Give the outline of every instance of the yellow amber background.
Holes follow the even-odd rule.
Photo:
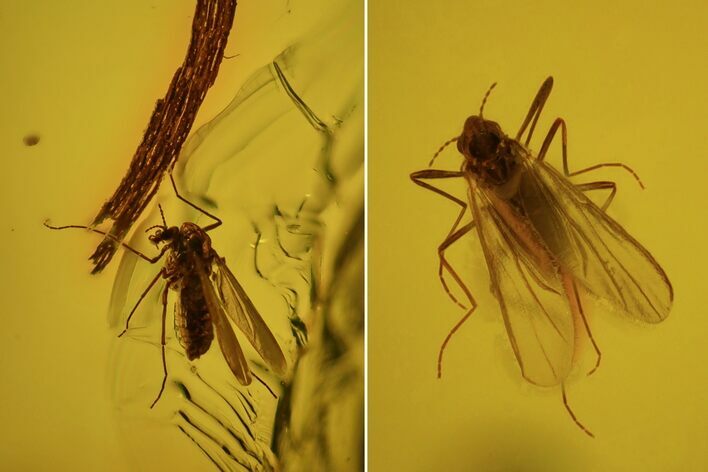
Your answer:
[[[708,317],[705,312],[707,160],[706,117],[708,70],[705,58],[708,11],[702,2],[548,2],[489,1],[393,2],[370,2],[369,11],[369,462],[371,471],[625,471],[706,470],[708,458],[703,442],[708,433],[708,382],[706,374]],[[537,150],[554,117],[563,116],[568,122],[570,163],[576,169],[602,162],[623,162],[634,168],[647,186],[642,192],[630,176],[616,169],[599,170],[593,178],[617,180],[619,192],[609,211],[655,255],[673,282],[676,298],[669,318],[658,326],[645,326],[623,320],[597,306],[589,319],[603,354],[602,365],[593,376],[573,375],[568,386],[569,400],[578,418],[597,436],[590,440],[574,424],[562,406],[560,389],[541,390],[523,381],[508,342],[496,300],[489,293],[489,283],[476,235],[466,237],[450,250],[450,258],[476,296],[480,308],[453,338],[446,352],[442,380],[436,379],[436,358],[441,341],[463,313],[447,297],[438,281],[436,247],[444,238],[458,213],[454,204],[413,184],[407,175],[424,167],[441,144],[459,133],[466,116],[478,113],[481,99],[492,82],[499,82],[485,107],[485,117],[499,122],[508,134],[515,134],[538,88],[549,74],[556,81],[531,147]],[[461,160],[453,146],[441,155],[436,167],[457,170]],[[549,155],[550,162],[560,165],[560,150],[557,142]],[[464,197],[464,187],[453,184],[444,186]]]
[[[118,185],[137,146],[158,98],[162,98],[177,66],[181,64],[188,45],[195,2],[182,0],[97,2],[44,0],[4,2],[0,10],[0,103],[0,140],[3,144],[4,179],[1,187],[0,258],[3,267],[0,294],[3,303],[0,372],[3,387],[0,396],[0,470],[135,470],[135,451],[127,451],[116,426],[116,410],[110,399],[110,388],[122,379],[109,369],[111,346],[120,341],[108,327],[109,298],[120,259],[120,253],[102,274],[91,277],[88,257],[100,238],[80,231],[52,232],[41,226],[46,217],[56,224],[88,224]],[[296,40],[315,31],[314,26],[326,18],[328,1],[310,0],[296,3],[284,1],[240,2],[225,54],[239,56],[223,61],[216,84],[209,90],[192,130],[210,120],[228,104],[246,79]],[[153,349],[144,364],[154,364],[154,383],[146,387],[145,412],[160,383],[160,352]],[[146,445],[140,466],[145,470],[161,470],[167,465],[159,460],[170,451],[151,451]],[[193,462],[181,461],[179,470],[203,470],[211,465],[194,447]],[[38,133],[41,141],[33,148],[23,145],[23,136]],[[216,236],[223,249],[228,242],[227,236]],[[254,241],[250,232],[238,242]],[[272,301],[282,309],[281,298]],[[241,253],[252,254],[248,245]],[[148,428],[135,434],[149,434]]]

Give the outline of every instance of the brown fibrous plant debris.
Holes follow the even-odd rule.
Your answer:
[[[98,225],[106,219],[112,219],[113,223],[106,236],[90,257],[95,266],[92,273],[100,272],[110,261],[118,248],[118,242],[123,240],[156,193],[166,172],[172,168],[190,131],[207,91],[215,81],[235,15],[236,0],[198,0],[193,21],[191,38],[187,54],[181,66],[176,70],[165,96],[157,102],[142,140],[133,157],[128,170],[112,197],[103,205],[91,225]]]

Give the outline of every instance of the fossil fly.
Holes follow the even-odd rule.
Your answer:
[[[575,423],[588,434],[593,436],[576,418],[567,402],[564,384],[578,354],[577,336],[585,332],[596,353],[596,363],[590,374],[599,366],[601,353],[592,335],[581,301],[580,292],[587,292],[632,319],[650,323],[662,322],[668,315],[673,301],[673,290],[667,275],[649,252],[605,211],[616,194],[616,184],[608,180],[573,185],[569,178],[603,167],[617,167],[628,171],[643,186],[635,172],[622,163],[606,163],[571,172],[568,167],[566,122],[560,117],[554,121],[536,156],[530,151],[529,144],[539,117],[554,84],[551,76],[541,86],[516,136],[512,138],[504,133],[499,124],[483,117],[484,105],[495,84],[486,92],[478,115],[467,117],[461,134],[444,143],[429,163],[429,168],[445,147],[454,142],[463,159],[459,172],[427,168],[410,174],[414,183],[446,198],[460,207],[459,215],[438,250],[439,261],[438,276],[448,296],[466,312],[444,339],[438,355],[438,378],[441,374],[443,352],[450,339],[477,307],[476,299],[444,255],[446,249],[474,229],[480,242],[489,273],[491,290],[499,304],[510,343],[523,377],[532,384],[549,387],[560,385],[564,404]],[[465,179],[469,196],[465,201],[429,183],[441,179]],[[561,129],[563,173],[550,166],[544,159],[558,129]],[[603,189],[610,192],[602,207],[597,205],[584,193]],[[448,287],[445,274],[452,278],[469,304],[460,302]],[[461,224],[469,209],[472,222]]]
[[[127,317],[125,327],[118,337],[126,333],[131,319],[141,302],[161,277],[167,281],[162,293],[162,326],[161,345],[163,370],[164,374],[160,390],[151,407],[155,405],[163,393],[167,377],[167,367],[165,354],[168,289],[176,291],[178,295],[174,311],[175,331],[189,361],[199,358],[209,350],[215,333],[222,353],[230,369],[240,384],[249,386],[253,376],[228,318],[235,323],[265,362],[280,376],[286,372],[286,363],[283,353],[274,336],[241,285],[226,264],[225,258],[219,256],[212,246],[207,232],[223,224],[219,218],[197,206],[180,195],[172,175],[170,175],[175,194],[182,201],[214,220],[212,224],[202,227],[190,222],[183,223],[180,227],[167,225],[161,208],[162,224],[147,229],[155,231],[148,237],[150,241],[161,249],[158,255],[152,258],[120,241],[114,241],[153,265],[166,255],[165,263],[143,292]],[[54,226],[44,222],[51,229],[83,228],[110,238],[111,235],[96,229],[80,225]]]

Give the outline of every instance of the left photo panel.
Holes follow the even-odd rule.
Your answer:
[[[363,0],[247,1],[223,0],[56,2],[44,1],[8,3],[0,16],[1,95],[5,110],[0,125],[8,181],[2,187],[2,295],[6,314],[0,340],[4,347],[0,373],[4,378],[0,470],[127,470],[364,471],[364,112],[364,4]]]

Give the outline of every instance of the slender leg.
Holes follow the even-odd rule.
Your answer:
[[[578,427],[590,437],[594,438],[593,432],[591,432],[581,423],[579,421],[570,407],[566,395],[565,388],[564,384],[561,384],[562,397],[564,406],[571,417]]]
[[[222,224],[222,220],[219,218],[181,196],[178,190],[172,173],[170,173],[169,176],[175,193],[178,199],[179,199],[193,208],[199,211],[209,217],[215,220],[215,223],[202,228],[204,231],[208,231],[217,227]]]
[[[77,229],[85,229],[95,233],[100,234],[112,240],[143,259],[152,264],[157,262],[164,254],[168,248],[168,246],[164,246],[158,255],[151,258],[140,251],[119,240],[112,235],[103,231],[86,226],[80,225],[76,225],[54,226],[45,221],[44,224],[47,228],[54,230],[61,230],[74,228]]]
[[[598,368],[600,364],[602,356],[601,352],[592,334],[579,297],[579,293],[575,284],[575,281],[573,281],[574,292],[575,296],[575,300],[578,308],[578,312],[583,323],[584,328],[588,336],[595,351],[596,355],[596,361],[595,366],[586,374],[589,376],[593,374]]]
[[[452,337],[457,331],[466,321],[471,315],[477,306],[476,301],[471,298],[471,307],[457,323],[453,327],[449,332],[443,341],[440,348],[438,357],[437,368],[437,377],[441,379],[442,371],[442,358],[446,347]]]
[[[163,307],[162,312],[162,324],[161,345],[161,349],[163,369],[163,378],[162,382],[161,387],[157,396],[149,408],[153,408],[159,399],[160,399],[165,387],[168,373],[167,369],[165,348],[166,344],[166,321],[167,301],[167,297],[169,286],[165,286],[163,291],[162,302]]]
[[[462,172],[445,171],[428,169],[412,173],[411,178],[413,182],[420,186],[436,193],[452,201],[460,206],[461,210],[446,238],[438,248],[440,262],[438,274],[442,284],[450,298],[459,306],[465,308],[450,291],[444,279],[442,269],[445,268],[464,292],[470,303],[470,307],[465,314],[453,327],[445,338],[439,351],[437,366],[437,373],[439,379],[442,374],[442,358],[446,347],[453,335],[464,323],[476,308],[477,304],[471,293],[454,269],[447,261],[444,256],[444,252],[448,247],[474,228],[474,222],[471,222],[459,229],[457,228],[467,208],[467,203],[440,189],[422,181],[422,179],[433,179],[458,178],[464,176]]]
[[[436,193],[454,202],[464,208],[468,205],[460,199],[446,192],[423,181],[423,180],[434,179],[438,179],[459,178],[464,176],[464,173],[460,171],[450,171],[430,169],[413,172],[410,176],[411,180],[416,184],[420,186]]]
[[[413,182],[452,201],[461,207],[461,209],[451,229],[443,242],[438,248],[439,260],[439,265],[438,274],[441,282],[446,292],[453,302],[464,309],[467,309],[451,292],[444,278],[443,272],[443,268],[447,269],[464,292],[468,299],[471,299],[471,294],[467,288],[444,257],[444,252],[447,247],[473,228],[473,222],[460,229],[460,233],[453,238],[452,237],[455,233],[460,222],[464,215],[468,205],[460,199],[432,185],[422,181],[422,179],[432,179],[455,178],[463,176],[462,172],[454,172],[428,169],[416,172],[410,175]]]
[[[568,172],[567,168],[567,164],[564,158],[564,169],[566,176],[570,177],[579,175],[588,172],[601,168],[606,167],[616,167],[621,168],[625,170],[631,174],[637,182],[641,189],[645,189],[645,187],[639,176],[637,175],[635,171],[625,164],[621,163],[604,163],[598,164],[576,171]]]
[[[569,177],[567,162],[567,127],[564,120],[561,118],[556,118],[556,119],[549,130],[543,142],[537,158],[540,161],[544,160],[546,154],[559,127],[561,127],[562,147],[563,164],[565,175]]]
[[[616,195],[617,189],[616,183],[611,181],[598,181],[596,182],[592,182],[580,184],[576,185],[577,188],[583,192],[597,190],[603,190],[610,189],[610,194],[601,207],[602,211],[606,211]]]
[[[553,81],[552,77],[548,77],[543,83],[532,103],[532,104],[515,138],[517,141],[521,141],[521,138],[530,122],[531,124],[528,135],[525,141],[525,145],[528,146],[533,134],[537,122],[547,99],[551,92]]]
[[[462,290],[470,303],[470,307],[465,314],[448,333],[442,343],[439,352],[437,366],[437,376],[441,379],[442,371],[442,360],[445,348],[454,334],[464,323],[476,308],[477,304],[469,289],[446,259],[444,255],[445,250],[455,242],[474,228],[475,223],[471,222],[456,231],[458,225],[464,210],[460,215],[451,229],[447,237],[440,245],[438,249],[438,253],[440,262],[438,274],[441,282],[448,296],[461,308],[466,309],[464,305],[457,300],[450,290],[443,276],[443,266]]]
[[[641,180],[634,170],[622,163],[604,163],[598,164],[576,171],[570,172],[568,167],[567,146],[567,126],[565,122],[562,118],[557,118],[554,122],[545,138],[538,155],[538,160],[543,160],[548,150],[559,127],[561,128],[562,146],[562,157],[564,173],[566,177],[572,177],[594,170],[605,167],[618,167],[624,169],[632,175],[643,190],[644,186]]]
[[[455,242],[474,228],[475,224],[471,222],[458,230],[457,229],[460,220],[464,213],[464,209],[454,224],[445,240],[438,246],[439,265],[438,274],[440,281],[451,300],[463,309],[467,310],[467,307],[457,300],[457,299],[451,292],[443,276],[443,268],[445,268],[465,294],[469,301],[473,300],[471,293],[459,276],[446,259],[444,254],[446,249]]]
[[[132,317],[136,311],[138,307],[148,293],[160,278],[165,272],[164,268],[159,271],[140,296],[137,302],[132,309],[127,318],[124,330],[117,337],[122,337],[126,333],[129,328],[129,324]]]

